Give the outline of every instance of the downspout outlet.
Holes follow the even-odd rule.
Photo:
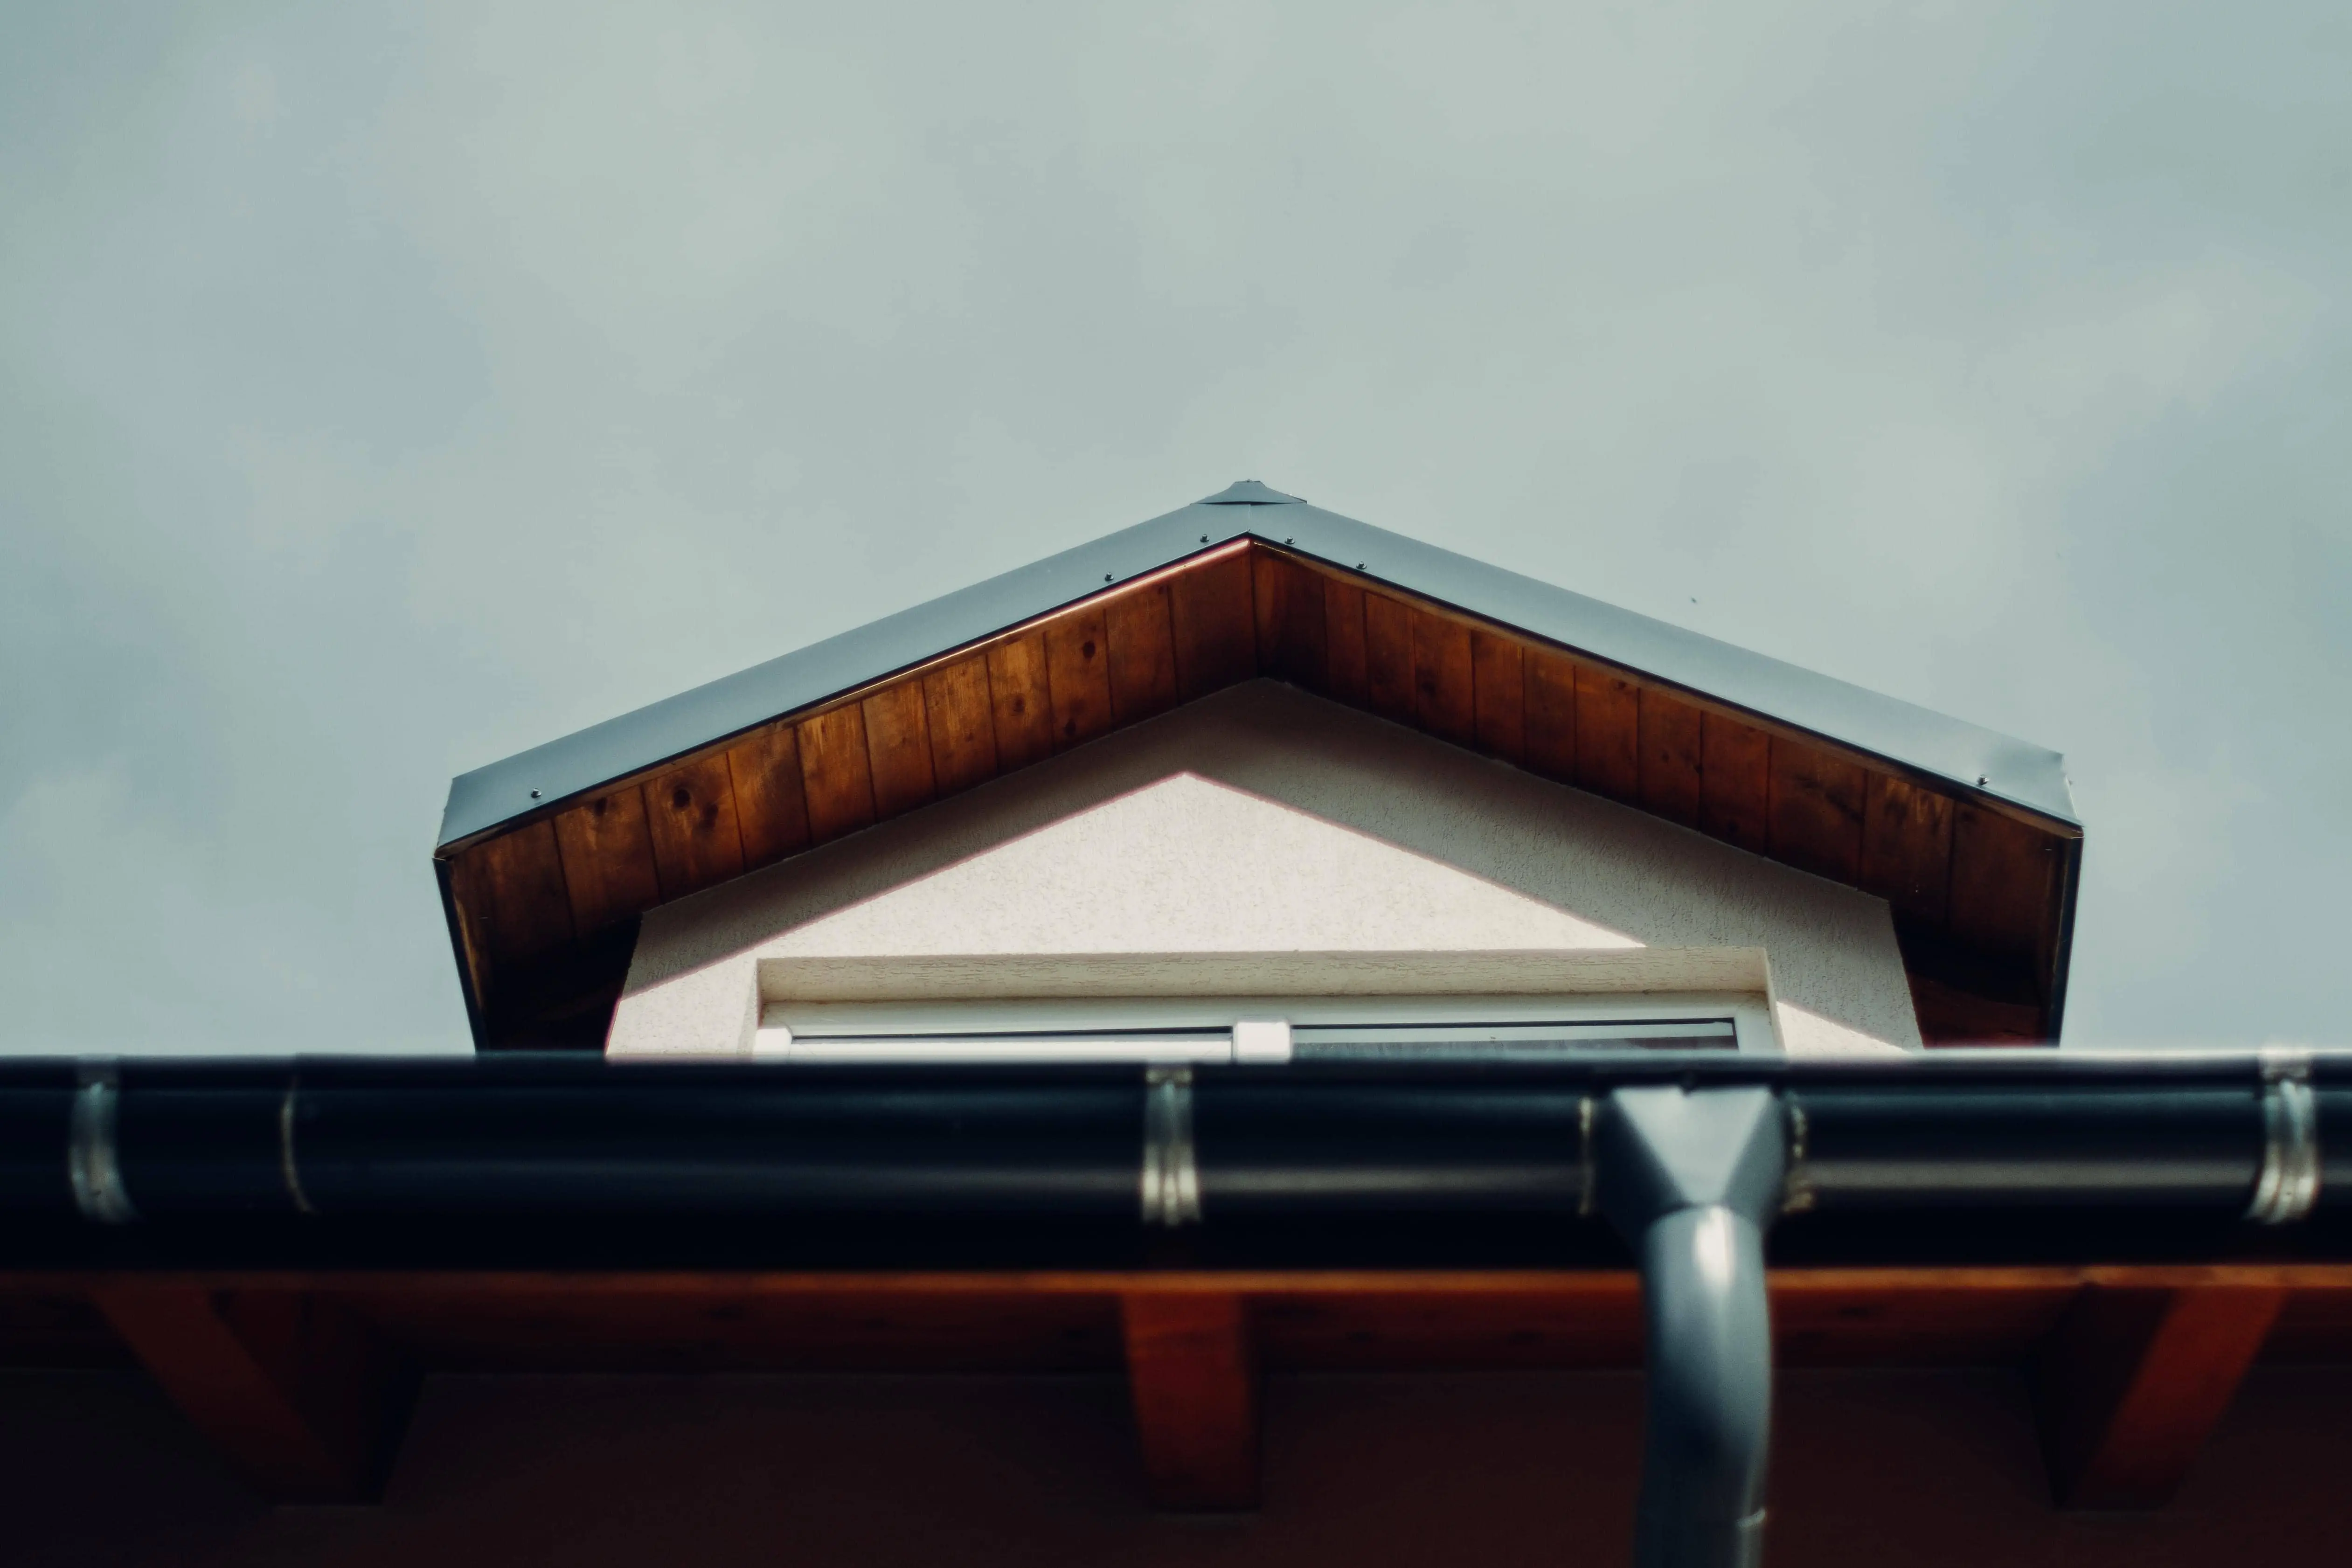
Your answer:
[[[1771,1347],[1763,1253],[1763,1233],[1780,1208],[1787,1161],[1786,1126],[1777,1097],[1767,1088],[1625,1088],[1612,1091],[1594,1126],[1598,1205],[1637,1254],[1642,1273],[1647,1342],[1645,1445],[1634,1553],[1635,1568],[1755,1568],[1761,1559],[1771,1390]]]

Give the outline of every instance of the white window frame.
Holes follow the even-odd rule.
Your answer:
[[[769,1001],[763,1005],[751,1052],[755,1058],[814,1063],[1114,1062],[1190,1064],[1288,1060],[1290,1026],[1321,1025],[1517,1023],[1623,1024],[1636,1030],[1675,1023],[1729,1021],[1739,1053],[1780,1052],[1769,1000],[1748,993],[1702,993],[1185,996],[1090,996]],[[1156,1037],[1135,1031],[1184,1031]]]

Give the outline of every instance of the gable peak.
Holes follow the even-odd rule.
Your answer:
[[[1237,481],[1223,490],[1202,500],[1199,504],[1223,506],[1250,506],[1302,504],[1302,499],[1276,490],[1253,479]]]

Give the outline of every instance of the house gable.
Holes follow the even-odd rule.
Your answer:
[[[761,1002],[780,1000],[782,975],[825,970],[827,960],[987,958],[1051,980],[1057,956],[1302,954],[1300,984],[1349,992],[1413,988],[1336,956],[1460,953],[1498,990],[1768,992],[1779,1032],[1792,1050],[1896,1049],[1920,1043],[1886,903],[1274,683],[1256,680],[971,795],[657,911],[646,920],[610,1044],[615,1055],[731,1055],[747,1049]],[[1147,962],[1120,970],[1140,985],[1162,984]]]
[[[2054,1038],[2062,1008],[2080,842],[2054,755],[1302,505],[1253,494],[1246,504],[1202,503],[456,781],[436,860],[478,1045],[592,1046],[603,1037],[643,912],[966,791],[1246,679],[1270,677],[1885,899],[1892,907],[1922,1026],[1930,1041]]]

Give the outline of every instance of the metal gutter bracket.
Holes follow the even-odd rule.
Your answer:
[[[1788,1159],[1786,1122],[1775,1093],[1760,1087],[1706,1089],[1649,1087],[1615,1089],[1601,1106],[1593,1137],[1599,1208],[1638,1254],[1643,1280],[1647,1342],[1646,1437],[1634,1555],[1635,1568],[1754,1568],[1761,1560],[1771,1388],[1771,1351],[1762,1242],[1764,1230],[1781,1209]]]
[[[1141,1215],[1144,1223],[1173,1228],[1202,1221],[1201,1184],[1192,1130],[1192,1074],[1188,1068],[1161,1066],[1146,1068],[1143,1134],[1140,1170]]]
[[[110,1060],[84,1063],[79,1072],[79,1086],[71,1104],[67,1156],[68,1181],[77,1208],[85,1219],[107,1225],[126,1225],[139,1218],[123,1181],[119,1154],[117,1123],[121,1093],[116,1071]]]
[[[2246,1218],[2267,1226],[2292,1224],[2306,1218],[2317,1202],[2323,1172],[2315,1095],[2311,1084],[2311,1054],[2306,1050],[2272,1047],[2259,1052],[2263,1129],[2263,1155]]]

